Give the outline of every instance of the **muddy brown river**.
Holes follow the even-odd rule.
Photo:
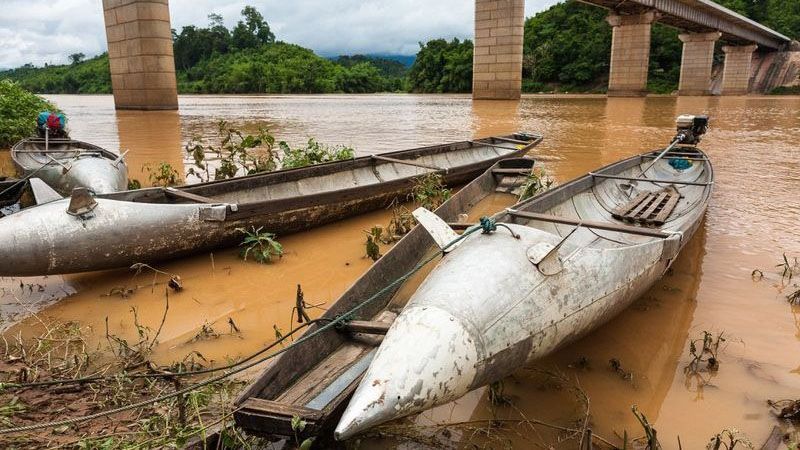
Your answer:
[[[652,421],[665,448],[678,448],[678,435],[684,449],[704,448],[710,437],[726,428],[743,431],[758,448],[778,422],[765,401],[800,397],[800,308],[787,303],[786,295],[800,288],[800,268],[793,280],[781,279],[782,254],[800,257],[800,97],[739,97],[616,99],[594,96],[535,96],[517,102],[473,101],[467,96],[370,95],[366,96],[182,96],[178,112],[114,111],[111,96],[48,96],[68,114],[72,137],[125,152],[132,177],[147,182],[144,163],[168,162],[175,167],[188,167],[189,159],[182,147],[193,135],[212,138],[219,118],[248,130],[265,125],[279,138],[298,145],[312,136],[325,143],[353,145],[360,155],[518,131],[543,132],[546,140],[532,154],[558,183],[617,160],[668,143],[674,132],[674,118],[680,113],[708,113],[713,124],[702,145],[712,160],[716,174],[715,191],[704,224],[675,263],[672,272],[614,321],[505,380],[503,393],[512,404],[492,406],[484,389],[407,421],[432,439],[477,440],[492,447],[528,448],[537,443],[554,443],[561,437],[542,426],[516,425],[486,436],[472,433],[469,425],[460,432],[441,434],[428,425],[523,417],[567,427],[578,427],[585,418],[577,387],[589,398],[591,430],[614,443],[644,434],[630,408],[635,405]],[[279,262],[263,265],[239,259],[235,248],[155,265],[161,270],[181,275],[186,290],[170,296],[169,309],[153,358],[162,363],[180,360],[195,351],[217,364],[255,351],[275,339],[275,327],[287,332],[297,284],[302,284],[306,300],[322,306],[335,300],[372,262],[364,256],[365,229],[388,220],[388,211],[380,211],[280,239],[287,252]],[[141,324],[158,329],[165,306],[162,284],[152,288],[153,276],[144,273],[134,279],[128,269],[42,278],[0,279],[0,318],[8,336],[35,328],[41,320],[77,321],[95,345],[105,346],[106,320],[111,334],[134,338],[133,308]],[[690,340],[701,339],[704,330],[724,335],[718,371],[699,379],[685,375]],[[410,448],[402,439],[363,440],[361,447]],[[0,152],[0,170],[8,170],[7,152]],[[138,286],[127,299],[113,292]],[[755,268],[763,271],[765,277],[757,282],[750,275]],[[618,359],[621,369],[611,370],[610,359]],[[554,447],[572,448],[574,441]],[[234,334],[230,320],[242,331]]]

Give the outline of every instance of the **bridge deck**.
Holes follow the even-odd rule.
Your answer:
[[[579,0],[579,1],[608,9],[620,14],[637,14],[653,10],[660,12],[659,22],[682,30],[693,32],[721,31],[723,41],[735,44],[747,44],[756,43],[763,47],[771,49],[781,49],[792,40],[782,34],[709,0]]]

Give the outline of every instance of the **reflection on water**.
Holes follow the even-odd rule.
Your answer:
[[[653,421],[666,448],[676,448],[679,434],[684,448],[702,448],[710,436],[726,427],[738,427],[757,443],[764,441],[774,422],[765,405],[765,399],[796,398],[800,388],[800,341],[796,314],[776,287],[774,268],[783,252],[800,256],[798,173],[800,130],[800,97],[658,97],[631,99],[590,96],[535,96],[516,102],[471,101],[468,96],[361,95],[359,96],[183,96],[179,112],[114,112],[111,96],[51,96],[68,113],[73,136],[117,150],[127,148],[131,173],[146,181],[141,165],[163,161],[176,166],[189,160],[181,148],[192,135],[212,136],[220,118],[246,130],[266,126],[279,138],[298,145],[311,136],[330,144],[350,144],[363,154],[520,131],[542,132],[546,139],[534,154],[559,183],[619,159],[666,144],[674,133],[674,116],[683,113],[709,113],[713,126],[703,145],[713,162],[716,173],[715,193],[704,225],[676,262],[673,271],[617,319],[535,365],[560,372],[577,381],[590,399],[592,430],[613,440],[625,430],[632,436],[641,435],[629,408],[635,403]],[[363,255],[364,229],[387,220],[387,212],[382,211],[281,239],[289,254],[273,265],[244,264],[231,249],[158,265],[183,277],[187,290],[170,298],[170,312],[155,356],[161,361],[179,359],[193,349],[216,361],[254,351],[275,338],[274,325],[287,330],[297,282],[302,284],[308,300],[331,302],[370,265]],[[0,279],[0,312],[6,321],[16,312],[42,308],[38,316],[89,323],[100,343],[106,315],[114,333],[134,334],[130,308],[136,306],[143,324],[157,326],[164,306],[163,291],[150,289],[148,279],[131,280],[128,270],[38,279]],[[505,391],[515,405],[495,409],[502,417],[517,417],[520,411],[529,417],[572,427],[582,411],[569,390],[558,390],[529,367],[505,381]],[[688,340],[702,336],[703,329],[728,335],[719,373],[701,395],[684,385],[683,367],[688,361]],[[492,411],[481,390],[451,405],[444,406],[414,419],[417,424],[489,418]],[[223,335],[216,339],[189,342],[205,322]],[[114,288],[138,283],[143,286],[130,298],[106,295]],[[634,379],[628,382],[607,367],[610,358],[617,358]],[[513,431],[499,434],[526,449],[527,445]],[[754,268],[761,268],[768,276],[759,283],[749,277]],[[242,334],[229,334],[228,317],[240,327]],[[546,436],[546,430],[530,430],[529,436]],[[35,322],[31,319],[13,330],[25,330]],[[589,368],[574,364],[585,356]],[[51,306],[45,306],[61,296],[69,298]]]

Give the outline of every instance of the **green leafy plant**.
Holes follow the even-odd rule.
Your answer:
[[[130,190],[134,190],[143,188],[142,187],[141,183],[139,180],[135,179],[128,179],[127,185],[127,189]]]
[[[431,172],[431,173],[418,177],[412,189],[411,196],[420,206],[433,211],[450,198],[452,194],[451,190],[445,187],[443,178],[439,173]]]
[[[173,168],[171,164],[164,162],[160,162],[154,165],[149,163],[143,165],[143,169],[148,173],[149,181],[152,186],[159,186],[164,187],[173,186],[181,183],[181,177],[179,172]]]
[[[385,238],[387,242],[396,242],[404,235],[411,231],[416,224],[416,221],[410,211],[404,206],[399,204],[396,198],[390,205],[392,209],[392,217],[386,229],[386,234]]]
[[[252,226],[250,230],[243,228],[236,228],[238,232],[243,233],[245,237],[240,245],[245,247],[240,251],[240,256],[246,261],[248,256],[252,254],[255,260],[261,264],[271,262],[274,257],[282,258],[283,252],[283,247],[276,239],[276,234],[261,231],[263,227],[256,228]]]
[[[383,228],[378,225],[374,225],[369,231],[365,231],[366,235],[367,235],[365,244],[366,252],[366,256],[375,261],[376,261],[382,256],[380,252],[379,242],[381,242],[383,238]]]
[[[48,110],[55,111],[56,107],[46,100],[26,90],[18,84],[8,79],[1,79],[0,84],[0,130],[0,148],[9,147],[14,143],[35,133],[36,129],[36,119],[39,112]]]
[[[354,149],[346,146],[330,146],[320,143],[313,138],[310,138],[305,147],[291,148],[284,140],[278,144],[283,153],[283,157],[281,163],[283,169],[295,168],[334,161],[353,159],[355,154]]]
[[[300,416],[294,415],[291,420],[291,427],[294,433],[295,444],[299,450],[310,450],[313,443],[314,439],[313,437],[307,438],[300,443],[299,436],[305,429],[307,425],[306,421],[302,420]]]
[[[218,166],[214,168],[214,180],[220,180],[234,178],[241,170],[246,174],[251,174],[276,170],[278,163],[278,158],[275,148],[275,137],[265,128],[259,128],[255,134],[247,134],[232,126],[225,120],[220,120],[217,125],[220,142],[219,146],[211,145],[205,145],[202,138],[194,137],[184,146],[187,153],[192,156],[195,166],[200,170],[189,169],[188,174],[196,176],[205,181],[211,179],[211,174],[208,155],[212,155],[214,160],[219,161]]]
[[[543,168],[536,166],[527,177],[525,182],[521,188],[519,196],[520,201],[527,199],[534,196],[539,193],[549,190],[553,186],[554,182],[546,173]]]

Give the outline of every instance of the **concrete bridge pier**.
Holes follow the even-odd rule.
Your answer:
[[[652,23],[659,17],[655,11],[650,11],[643,14],[629,15],[610,14],[607,18],[608,23],[613,26],[608,96],[625,96],[630,97],[647,95],[646,89],[648,73]]]
[[[524,18],[524,0],[475,0],[475,34],[473,64],[473,99],[497,99],[502,100],[519,99],[521,94]]]
[[[178,110],[177,93],[168,0],[102,0],[108,45],[109,63],[116,109],[161,110]]]
[[[746,95],[749,91],[753,53],[758,48],[756,44],[744,46],[723,46],[722,49],[725,54],[725,59],[723,72],[722,95]]]
[[[719,32],[710,32],[708,33],[690,33],[680,34],[679,38],[683,43],[679,89],[679,95],[700,96],[711,94],[711,79],[715,42],[723,35]]]

